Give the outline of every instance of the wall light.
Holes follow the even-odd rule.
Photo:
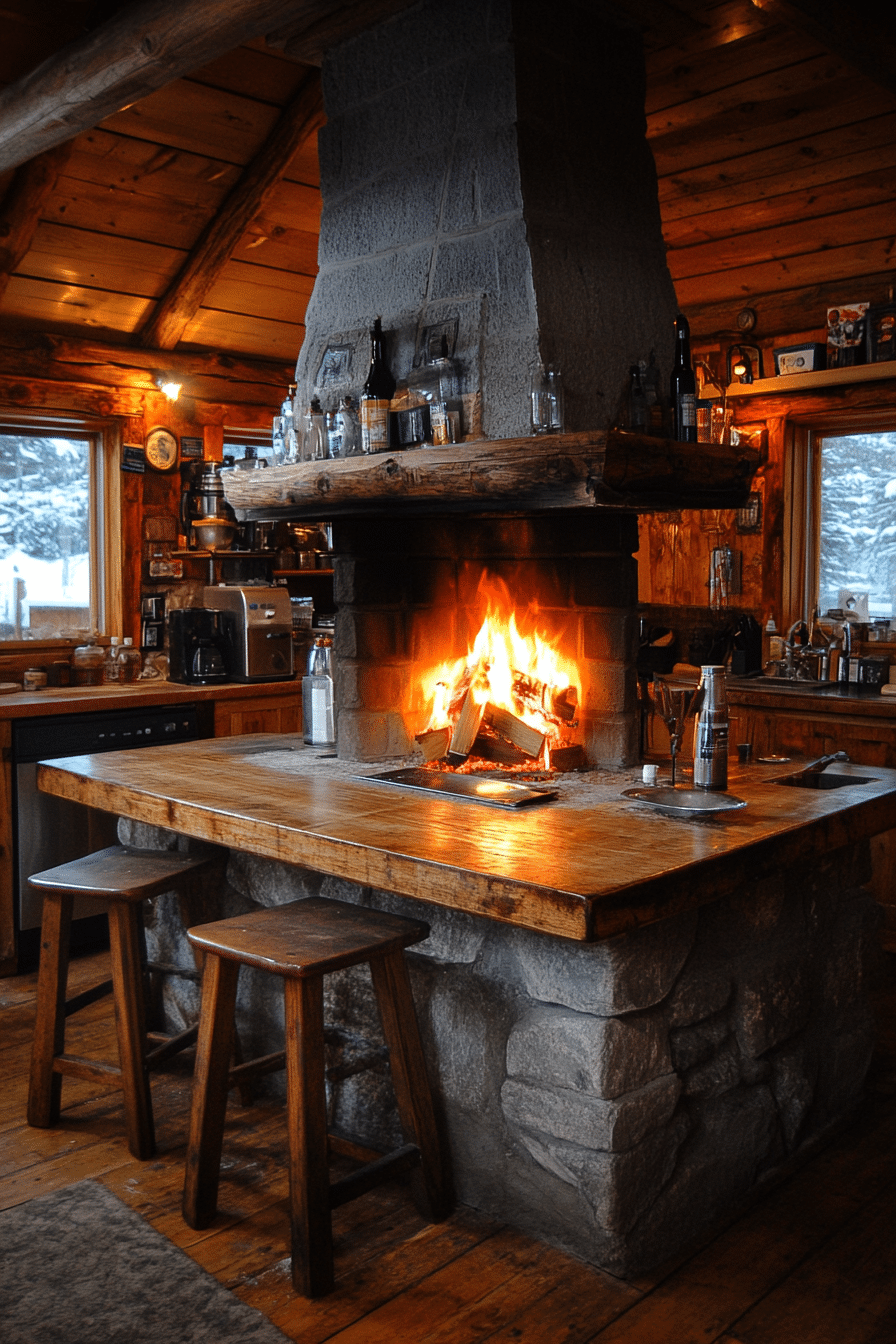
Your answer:
[[[736,376],[740,383],[752,384],[755,378],[761,379],[763,375],[762,364],[762,353],[759,347],[751,345],[738,345],[729,346],[727,354],[727,375],[729,386]]]
[[[156,384],[163,394],[171,401],[176,401],[180,393],[182,387],[181,383],[173,381],[168,375],[162,374],[156,376]]]

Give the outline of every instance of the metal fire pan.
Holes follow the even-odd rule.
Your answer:
[[[509,809],[514,809],[551,800],[557,797],[558,791],[520,785],[483,776],[454,774],[411,767],[367,776],[354,776],[357,780],[405,787],[428,793]]]

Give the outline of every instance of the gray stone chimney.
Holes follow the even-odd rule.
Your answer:
[[[645,138],[643,58],[639,33],[609,26],[588,0],[547,5],[541,0],[425,0],[329,53],[322,70],[328,123],[320,135],[322,211],[318,277],[311,297],[296,378],[303,401],[317,391],[326,409],[347,391],[358,395],[369,366],[368,327],[381,315],[393,373],[402,381],[446,335],[467,395],[466,437],[507,438],[529,433],[529,375],[539,361],[560,366],[565,390],[567,430],[603,429],[614,423],[630,365],[654,350],[665,379],[670,365],[675,296],[665,260],[653,160]]]

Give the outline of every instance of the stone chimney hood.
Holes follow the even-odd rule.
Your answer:
[[[645,137],[643,52],[638,32],[609,24],[605,8],[584,0],[546,6],[542,0],[422,0],[416,5],[328,53],[322,69],[327,122],[320,134],[322,211],[318,275],[306,314],[306,336],[296,365],[299,408],[317,394],[326,410],[348,393],[358,397],[370,363],[369,327],[381,316],[392,371],[401,385],[446,338],[464,390],[464,442],[452,447],[228,474],[227,498],[242,517],[331,515],[384,507],[439,510],[578,507],[596,503],[663,508],[744,503],[758,459],[740,450],[676,445],[612,433],[632,364],[654,352],[665,390],[670,369],[676,299],[665,259],[653,160]],[[566,434],[541,441],[529,435],[529,379],[539,362],[560,367],[566,394]]]

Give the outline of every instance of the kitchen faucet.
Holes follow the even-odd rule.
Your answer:
[[[794,677],[794,670],[796,653],[795,640],[797,633],[801,633],[805,638],[806,643],[810,639],[809,630],[805,620],[799,618],[789,627],[785,641],[785,654],[786,676],[790,678]],[[801,640],[801,648],[805,642]]]

